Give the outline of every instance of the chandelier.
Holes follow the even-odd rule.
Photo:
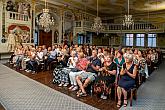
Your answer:
[[[49,8],[48,10],[46,0],[45,1],[45,8],[44,8],[42,13],[39,18],[39,21],[37,18],[37,21],[38,25],[42,26],[42,29],[43,27],[45,32],[50,32],[50,28],[53,24],[54,26],[54,18],[50,16],[52,15],[49,14]]]
[[[129,14],[129,0],[128,1],[128,14],[124,16],[125,18],[123,21],[123,26],[125,26],[129,28],[131,25],[134,25],[134,22],[132,18],[132,15]]]
[[[150,33],[151,29],[150,24],[150,11],[148,7],[148,18],[147,23],[147,27],[145,28],[146,34]],[[149,0],[148,0],[148,4],[149,2]]]
[[[97,16],[94,20],[94,24],[92,25],[92,29],[96,31],[97,35],[103,30],[104,30],[104,29],[101,18],[98,16],[98,0],[97,1]]]

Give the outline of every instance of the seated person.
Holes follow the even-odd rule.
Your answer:
[[[76,67],[76,64],[78,59],[75,55],[77,54],[75,53],[77,52],[73,51],[71,52],[71,56],[68,61],[68,67],[57,70],[58,71],[60,71],[60,74],[55,74],[59,72],[56,72],[56,68],[54,72],[55,78],[55,82],[59,82],[60,84],[57,86],[61,86],[59,87],[64,86],[64,87],[68,86],[69,82],[69,76],[68,76],[71,71],[71,69],[72,69]]]
[[[45,67],[46,71],[48,67],[51,62],[56,60],[57,56],[57,53],[54,47],[55,46],[52,46],[52,50],[48,53],[48,57],[46,61]]]
[[[139,73],[142,79],[141,78],[142,83],[144,81],[145,83],[146,78],[150,77],[149,76],[148,72],[148,68],[147,63],[145,58],[143,58],[142,53],[139,49],[138,54],[138,67]]]
[[[47,50],[45,45],[43,45],[42,48],[43,56],[46,56],[48,51],[49,50]]]
[[[111,84],[113,84],[114,83],[116,78],[115,79],[117,71],[117,66],[113,61],[114,57],[113,55],[109,55],[105,57],[105,59],[104,66],[98,71],[101,71],[101,74],[96,78],[95,89],[94,91],[99,95],[101,94],[101,98],[103,99],[107,99],[107,95],[108,95],[111,89],[110,88]]]
[[[24,53],[24,57],[21,63],[22,69],[20,70],[26,70],[26,65],[29,60],[30,62],[30,57],[29,57],[31,53],[31,52],[28,46],[25,46]]]
[[[121,76],[119,80],[117,91],[118,99],[117,107],[121,107],[121,96],[123,92],[124,98],[124,107],[126,107],[128,102],[127,101],[127,93],[130,89],[134,88],[136,75],[137,73],[137,67],[133,62],[133,55],[129,53],[126,53],[124,56],[125,60],[125,64],[123,64],[123,66],[121,70],[120,75]]]
[[[116,56],[116,58],[114,60],[114,61],[117,65],[117,77],[116,75],[117,80],[116,81],[118,81],[119,75],[122,67],[125,62],[123,55],[123,53],[121,50],[117,51]],[[117,82],[117,83],[118,83],[119,82]]]
[[[31,53],[30,60],[27,64],[27,68],[26,72],[32,72],[33,74],[37,72],[37,67],[38,65],[36,59],[36,55],[35,48],[33,48]]]
[[[24,57],[23,49],[21,45],[19,46],[18,46],[16,58],[16,65],[20,70],[21,66],[21,62]]]
[[[44,54],[41,47],[40,48],[39,46],[38,51],[36,54],[36,59],[38,63],[38,66],[43,60]]]
[[[78,88],[76,80],[76,76],[81,74],[82,72],[86,70],[88,61],[85,57],[84,59],[84,54],[85,53],[82,52],[78,53],[78,60],[76,64],[76,67],[70,70],[72,71],[69,73],[69,75],[71,86],[70,88],[69,86],[69,90],[70,90],[74,91],[78,89]]]
[[[101,61],[97,56],[97,50],[93,50],[92,53],[92,57],[89,59],[88,64],[87,70],[83,72],[79,75],[76,77],[76,80],[80,88],[81,89],[77,92],[77,96],[79,97],[81,96],[85,96],[87,95],[85,89],[88,85],[89,84],[94,81],[97,76],[98,70],[100,69],[101,65]]]

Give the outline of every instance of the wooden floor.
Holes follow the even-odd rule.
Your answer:
[[[116,103],[113,99],[103,100],[94,95],[90,95],[86,97],[81,98],[77,98],[76,96],[76,92],[69,91],[67,87],[58,87],[58,85],[57,84],[53,84],[52,81],[53,77],[52,72],[48,71],[42,72],[40,72],[36,74],[27,73],[23,71],[17,71],[20,73],[27,76],[28,77],[41,83],[56,90],[61,92],[69,96],[73,97],[73,98],[83,102],[90,105],[102,110],[117,110]],[[10,68],[15,70],[15,68],[12,68],[14,67],[8,64],[4,64],[9,67],[10,67]],[[0,110],[4,110],[4,109],[0,104]]]
[[[5,110],[5,109],[0,103],[0,110]]]

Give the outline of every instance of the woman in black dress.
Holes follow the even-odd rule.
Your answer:
[[[133,88],[135,84],[135,80],[137,72],[137,67],[133,62],[133,55],[128,53],[124,55],[125,60],[125,64],[123,64],[123,66],[121,70],[120,75],[121,76],[118,84],[119,87],[117,89],[118,100],[117,107],[120,107],[121,105],[121,95],[123,92],[124,98],[124,107],[128,106],[127,105],[127,91],[128,91]]]
[[[96,81],[94,90],[99,96],[100,94],[102,99],[107,99],[107,96],[111,90],[110,87],[115,81],[116,77],[115,79],[117,70],[117,66],[113,61],[114,57],[113,55],[109,55],[105,57],[105,59],[104,66],[100,69],[101,73],[97,78]]]

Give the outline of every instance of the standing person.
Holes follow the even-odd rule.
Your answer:
[[[123,92],[124,98],[124,107],[126,107],[128,103],[127,100],[127,93],[130,89],[134,88],[136,75],[137,75],[137,67],[133,62],[133,55],[128,53],[124,55],[125,59],[125,65],[124,63],[120,73],[121,78],[120,79],[118,85],[117,92],[118,100],[117,107],[121,107],[121,96]]]
[[[8,49],[10,53],[11,51],[14,52],[16,44],[16,37],[11,29],[10,32],[8,36]]]
[[[22,2],[19,2],[18,5],[18,13],[22,13],[23,9],[23,5]]]

